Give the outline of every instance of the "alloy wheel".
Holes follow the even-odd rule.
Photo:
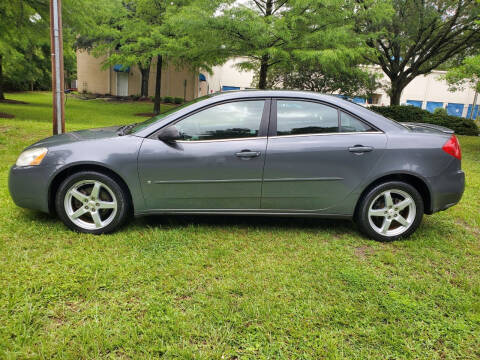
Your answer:
[[[415,220],[416,214],[416,206],[413,197],[405,191],[397,189],[390,189],[383,192],[376,196],[369,206],[368,215],[369,222],[374,231],[383,236],[397,236],[402,234],[408,230],[411,227]]]
[[[114,219],[117,212],[117,199],[113,191],[105,184],[97,180],[82,180],[70,187],[65,196],[64,201],[64,208],[69,219],[76,225],[87,230],[94,230],[101,229],[109,225]]]

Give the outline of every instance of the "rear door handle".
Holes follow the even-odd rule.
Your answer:
[[[262,153],[253,151],[247,150],[243,150],[240,152],[235,153],[236,156],[242,158],[254,158],[260,156],[260,154]]]
[[[373,151],[374,148],[369,146],[358,145],[354,145],[356,146],[350,147],[348,149],[349,151],[355,153],[359,154]]]

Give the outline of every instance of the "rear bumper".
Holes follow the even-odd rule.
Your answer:
[[[49,181],[51,173],[55,170],[50,167],[44,166],[36,166],[22,167],[12,166],[10,170],[8,183],[9,187],[9,191],[12,199],[17,206],[30,209],[37,210],[44,212],[49,212],[49,203],[48,199]]]
[[[461,170],[455,170],[457,171],[450,172],[428,179],[430,184],[431,192],[431,210],[427,213],[432,213],[445,210],[456,204],[461,200],[465,187],[465,173]]]

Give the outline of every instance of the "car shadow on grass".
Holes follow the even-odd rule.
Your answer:
[[[281,229],[286,230],[313,231],[326,231],[338,233],[351,233],[357,231],[355,224],[351,220],[335,219],[305,218],[297,217],[261,216],[223,215],[151,215],[138,218],[132,222],[140,226],[147,226],[155,228],[173,229],[190,226],[204,226],[214,228],[230,227],[243,228],[251,228],[265,230]]]
[[[309,231],[325,231],[339,233],[356,233],[357,229],[354,223],[350,220],[313,218],[270,216],[214,215],[150,215],[132,219],[125,224],[120,231],[128,230],[134,227],[140,228],[146,227],[169,230],[179,229],[190,226],[202,226],[216,229],[223,228],[238,228],[264,230],[286,230]],[[18,216],[25,221],[33,221],[42,223],[46,225],[52,225],[61,224],[60,219],[56,215],[24,209],[20,209]]]
[[[38,211],[26,209],[20,209],[18,215],[21,219],[29,222],[32,221],[38,222],[44,224],[53,225],[57,223],[61,223],[57,216],[53,214],[46,213]]]

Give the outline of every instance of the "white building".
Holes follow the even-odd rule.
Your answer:
[[[450,115],[469,117],[471,112],[474,95],[474,90],[468,87],[461,91],[452,92],[448,91],[448,83],[439,78],[446,73],[443,71],[434,71],[428,75],[416,77],[412,82],[407,85],[402,94],[401,99],[401,104],[421,107],[423,109],[433,112],[436,107],[444,107]],[[241,71],[234,65],[246,60],[238,58],[236,59],[231,59],[221,66],[217,66],[213,68],[213,74],[204,74],[205,81],[200,82],[199,94],[203,95],[219,91],[251,89],[254,75],[254,71]],[[363,105],[381,105],[386,106],[390,104],[390,98],[384,89],[378,89],[375,95],[368,101],[358,98],[352,100]],[[382,80],[387,88],[389,81],[388,76],[384,75]],[[479,111],[479,105],[475,105],[474,117],[480,115]],[[379,67],[375,67],[376,71],[381,71]]]
[[[450,115],[458,116],[469,117],[472,108],[475,92],[471,87],[466,87],[463,91],[449,92],[447,81],[440,79],[446,72],[436,70],[429,74],[416,77],[413,81],[409,83],[403,91],[400,102],[403,105],[412,105],[433,112],[436,107],[444,107]],[[375,97],[378,105],[389,105],[390,99],[387,93],[382,89],[379,90]],[[478,116],[478,105],[475,105],[474,117]],[[388,81],[388,77],[384,76],[385,81]]]
[[[200,82],[200,95],[222,91],[251,89],[254,75],[254,71],[242,71],[235,65],[248,60],[243,58],[235,58],[229,60],[221,66],[216,66],[212,68],[212,75],[202,71],[206,80]]]

